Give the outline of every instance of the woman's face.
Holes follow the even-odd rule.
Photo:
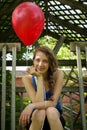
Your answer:
[[[33,62],[36,70],[40,73],[42,74],[46,73],[49,67],[49,63],[48,58],[43,52],[40,51],[39,50],[36,54]]]

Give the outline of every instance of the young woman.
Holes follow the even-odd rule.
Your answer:
[[[63,128],[65,124],[65,122],[62,116],[62,110],[59,101],[59,99],[63,85],[63,78],[64,76],[62,71],[58,69],[57,61],[52,50],[47,47],[43,46],[36,48],[33,59],[33,66],[31,66],[27,71],[28,73],[29,74],[23,77],[23,82],[26,90],[28,94],[30,99],[31,99],[31,103],[25,107],[25,108],[22,112],[19,119],[19,124],[26,127],[27,130],[63,130]]]

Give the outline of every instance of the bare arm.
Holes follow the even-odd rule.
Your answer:
[[[62,90],[63,84],[63,79],[64,75],[63,77],[63,72],[59,70],[55,73],[56,81],[53,97],[52,95],[52,100],[44,101],[44,100],[37,102],[33,102],[32,104],[28,104],[31,105],[33,109],[45,109],[49,107],[55,107],[56,105]]]
[[[30,69],[29,71],[28,69],[29,75],[24,76],[22,79],[23,82],[26,90],[32,102],[39,102],[44,101],[44,92],[43,79],[42,75],[38,74],[38,72],[36,72],[34,67],[32,66]],[[32,83],[32,78],[31,80],[32,75],[36,76],[37,78],[37,90],[36,92]]]

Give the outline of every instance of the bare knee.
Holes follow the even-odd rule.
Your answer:
[[[53,107],[49,107],[46,111],[47,118],[50,125],[51,130],[55,130],[53,129],[58,130],[63,130],[63,129],[60,119],[60,114],[57,109]]]
[[[60,119],[60,114],[57,109],[53,107],[49,107],[46,111],[46,113],[48,120],[58,120],[59,117]]]
[[[45,121],[45,110],[35,110],[33,113],[32,117],[32,121],[35,121],[36,123],[36,120],[39,124],[41,122],[42,123],[44,119]]]

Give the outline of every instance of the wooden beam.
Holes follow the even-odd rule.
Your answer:
[[[73,92],[71,93],[75,92],[79,92],[79,87],[75,86],[76,87],[72,87],[66,86],[67,87],[63,87],[62,91],[63,93],[68,92]],[[18,93],[22,93],[20,92],[25,93],[26,92],[25,87],[23,87],[19,86],[21,87],[16,87],[16,92]],[[87,87],[84,87],[84,92],[87,92]],[[9,91],[10,91],[10,90],[9,89]]]
[[[48,33],[48,0],[45,0],[44,4],[45,2],[45,18],[46,22],[45,20],[46,24],[46,36]]]
[[[64,36],[61,36],[59,40],[55,46],[53,50],[55,54],[57,54],[64,41]]]
[[[21,47],[21,44],[19,43],[0,43],[0,51],[2,51],[2,49],[5,45],[7,49],[7,51],[12,51],[12,48],[13,46],[16,47],[17,51],[20,51]]]
[[[54,15],[49,14],[49,19],[54,23],[56,23],[64,27],[66,27],[70,30],[74,30],[75,31],[79,34],[87,36],[87,29],[83,29],[83,28],[77,26],[77,25],[69,23],[67,20],[63,20],[58,17],[57,15],[53,16]]]
[[[48,30],[48,34],[47,35],[48,35],[58,40],[60,37],[61,36],[57,33],[53,31],[53,32],[50,30]],[[73,40],[69,40],[66,36],[64,39],[64,43],[70,44],[69,43]],[[44,28],[42,35],[41,33],[41,36],[45,36],[46,35],[46,31]]]
[[[0,3],[0,5],[1,3],[3,8],[0,8],[0,15],[1,15],[4,14],[2,15],[7,14],[11,14],[13,10],[17,5],[21,3],[21,0],[20,0],[9,2],[5,0],[5,1]]]
[[[76,46],[79,46],[81,50],[81,51],[85,51],[85,47],[87,46],[87,42],[79,42],[75,41],[77,42],[71,42],[70,45],[70,49],[72,52],[76,52]]]
[[[87,5],[85,5],[79,2],[72,0],[58,0],[59,2],[65,5],[69,5],[72,9],[79,9],[83,12],[87,12]]]
[[[75,60],[58,60],[58,65],[61,66],[77,66],[77,61]],[[31,60],[26,61],[28,60],[17,60],[16,62],[16,66],[21,66],[19,67],[24,66],[26,67],[27,66],[26,63],[27,61],[28,66],[31,66],[33,63],[33,61]],[[6,61],[6,65],[8,66],[12,66],[12,61]],[[86,65],[86,61],[82,59],[82,66],[85,67]],[[0,59],[0,67],[2,65],[2,61]]]

